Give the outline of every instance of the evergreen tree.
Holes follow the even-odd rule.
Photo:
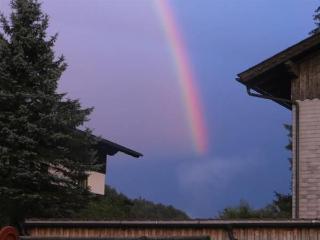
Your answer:
[[[315,34],[320,32],[320,5],[315,11],[315,13],[313,17],[316,27],[313,31],[310,32],[310,34]]]
[[[275,192],[275,196],[273,201],[271,204],[267,204],[265,207],[257,209],[252,208],[247,201],[241,200],[237,206],[229,207],[225,208],[222,212],[220,212],[218,217],[221,219],[286,219],[291,218],[291,210],[292,206],[291,199],[291,194],[282,194]]]
[[[289,165],[290,163],[289,168],[291,172],[292,170],[292,146],[293,148],[292,141],[292,125],[290,124],[284,124],[285,129],[287,130],[288,142],[288,144],[284,147],[290,152],[291,156],[288,160],[289,160]]]
[[[83,132],[76,129],[85,122],[92,109],[83,109],[78,100],[68,99],[65,94],[56,93],[58,81],[66,66],[63,56],[56,58],[53,49],[57,36],[47,37],[46,32],[48,25],[48,16],[41,11],[41,4],[36,0],[11,0],[12,13],[8,19],[2,14],[0,20],[0,157],[0,219],[9,219],[10,223],[16,225],[28,217],[66,217],[76,209],[87,203],[89,194],[87,189],[82,187],[80,183],[85,176],[85,170],[93,169],[95,158],[95,152],[92,148],[94,141],[89,130]]]

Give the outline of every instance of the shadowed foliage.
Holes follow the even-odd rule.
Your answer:
[[[182,211],[178,210],[171,206],[166,206],[162,204],[157,204],[147,200],[139,198],[140,199],[130,199],[124,195],[118,192],[114,189],[106,185],[106,192],[105,196],[98,196],[92,200],[86,209],[84,209],[73,216],[73,218],[81,219],[100,220],[185,220],[189,219],[188,215]]]
[[[286,219],[291,218],[291,211],[292,206],[291,199],[291,195],[282,194],[275,192],[275,198],[272,203],[264,207],[259,209],[255,209],[251,207],[249,203],[243,200],[237,206],[229,207],[225,208],[222,212],[219,213],[219,218],[222,219]]]
[[[320,6],[315,10],[314,17],[313,15],[314,22],[316,26],[316,28],[309,33],[311,34],[315,34],[320,32]]]
[[[11,0],[12,13],[8,19],[2,14],[0,20],[0,217],[2,224],[9,223],[16,226],[28,217],[68,216],[75,210],[85,205],[88,200],[89,192],[79,184],[85,175],[86,170],[94,169],[95,152],[92,148],[93,140],[89,130],[81,132],[75,130],[83,124],[92,110],[82,108],[78,100],[68,99],[65,94],[57,93],[58,81],[66,68],[66,64],[63,56],[56,57],[53,48],[58,35],[47,36],[46,31],[48,27],[49,17],[41,11],[41,4],[36,0]]]

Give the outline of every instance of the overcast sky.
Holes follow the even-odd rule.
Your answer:
[[[199,155],[194,151],[175,70],[163,27],[155,10],[153,0],[43,0],[43,8],[50,16],[50,33],[60,33],[56,48],[57,55],[63,53],[69,66],[60,82],[59,91],[68,93],[70,98],[79,98],[84,107],[95,106],[89,125],[97,135],[142,152],[145,156],[140,159],[134,159],[121,154],[109,158],[107,183],[131,197],[141,197],[157,202],[174,205],[196,218],[212,218],[225,207],[236,204],[242,199],[246,199],[255,207],[261,207],[272,200],[274,191],[289,192],[290,178],[288,159],[289,153],[283,148],[287,143],[287,136],[282,124],[291,122],[291,112],[275,103],[247,96],[244,87],[235,81],[236,74],[305,38],[314,27],[312,19],[313,12],[320,3],[316,0],[169,0],[186,44],[195,74],[204,108],[205,120],[208,126],[209,149],[206,154]],[[0,0],[0,10],[8,13],[8,0]]]

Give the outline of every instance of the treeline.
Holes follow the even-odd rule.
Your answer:
[[[292,214],[292,203],[291,198],[292,200],[291,194],[282,194],[275,192],[275,196],[273,202],[269,204],[262,208],[255,209],[246,201],[242,200],[237,206],[229,207],[225,208],[221,213],[220,211],[218,218],[223,219],[287,219],[291,218]]]
[[[137,199],[131,199],[121,193],[119,193],[114,189],[109,186],[106,186],[104,196],[99,196],[93,197],[86,209],[81,210],[73,215],[72,218],[76,219],[80,219],[101,220],[188,220],[189,216],[184,212],[173,207],[155,203],[141,198]]]

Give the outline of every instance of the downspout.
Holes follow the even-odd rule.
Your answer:
[[[296,172],[295,177],[295,218],[299,219],[299,177],[300,179],[299,172],[299,155],[300,153],[299,148],[300,128],[299,123],[300,119],[299,118],[300,114],[299,113],[300,109],[299,108],[299,104],[297,100],[295,103],[295,174]]]
[[[260,98],[265,99],[272,100],[285,103],[288,104],[295,105],[295,202],[295,218],[299,218],[299,167],[299,142],[300,138],[299,129],[300,129],[299,122],[299,110],[300,112],[299,106],[299,102],[281,98],[269,96],[266,96],[261,94],[253,93],[251,92],[251,88],[248,86],[246,86],[248,95],[251,96]]]

